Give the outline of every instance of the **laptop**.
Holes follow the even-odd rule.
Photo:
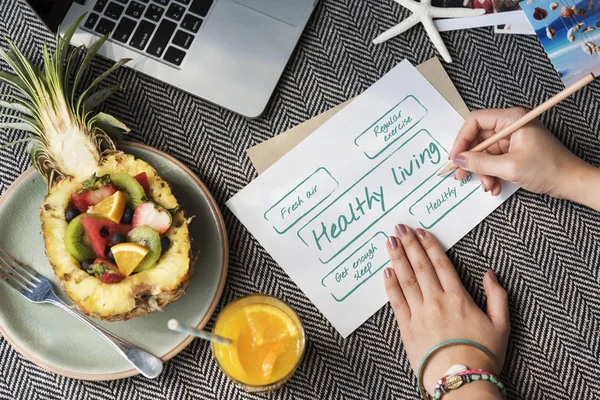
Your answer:
[[[71,41],[73,45],[90,45],[101,36],[111,32],[111,37],[98,53],[110,59],[133,58],[128,66],[138,71],[249,118],[259,117],[264,110],[318,0],[27,0],[33,9],[53,32],[64,31],[84,13],[88,13]]]

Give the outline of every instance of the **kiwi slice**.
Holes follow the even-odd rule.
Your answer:
[[[66,250],[76,259],[81,262],[87,259],[96,258],[95,254],[84,232],[83,224],[81,222],[81,217],[89,217],[91,214],[81,214],[72,220],[66,228],[64,240]]]
[[[132,273],[142,272],[153,267],[161,256],[162,248],[159,234],[154,230],[147,226],[139,226],[130,231],[127,236],[128,241],[141,245],[149,249],[148,253]]]
[[[128,199],[127,204],[130,207],[134,209],[141,203],[143,202],[145,196],[145,192],[143,188],[134,177],[126,173],[118,173],[116,174],[111,174],[110,178],[116,189],[122,191],[126,194]]]

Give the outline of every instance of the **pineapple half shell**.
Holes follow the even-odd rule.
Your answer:
[[[94,173],[98,176],[123,172],[134,176],[144,171],[149,179],[150,197],[167,209],[178,209],[178,204],[169,186],[150,165],[116,149],[113,138],[130,132],[124,124],[108,114],[91,111],[120,88],[119,84],[100,88],[99,84],[109,75],[129,60],[125,59],[119,61],[98,77],[86,88],[79,90],[78,85],[93,57],[109,36],[100,37],[89,49],[82,47],[72,49],[68,45],[85,14],[68,29],[63,37],[58,35],[55,49],[51,51],[46,43],[42,49],[44,64],[42,69],[35,65],[8,39],[8,50],[0,49],[0,58],[12,69],[13,74],[0,70],[0,82],[11,87],[12,93],[0,92],[0,106],[10,110],[9,114],[0,114],[0,127],[28,132],[30,135],[0,148],[27,141],[32,163],[48,184],[48,193],[41,210],[42,231],[47,255],[56,275],[60,280],[64,291],[82,311],[90,316],[110,321],[124,320],[153,312],[183,296],[193,272],[187,223],[183,210],[177,211],[167,233],[172,245],[160,258],[153,268],[130,276],[118,283],[106,284],[81,269],[80,263],[67,252],[64,241],[67,224],[65,214],[72,195],[83,187],[83,182]]]
[[[190,257],[190,245],[187,222],[183,210],[179,210],[173,217],[173,223],[165,235],[170,239],[172,244],[168,251],[164,253],[154,268],[130,276],[117,284],[104,284],[97,278],[82,270],[80,264],[65,248],[64,237],[67,226],[65,215],[71,195],[82,188],[82,183],[70,178],[65,178],[56,183],[50,190],[43,204],[41,213],[42,229],[47,255],[56,275],[60,280],[64,291],[82,311],[93,317],[111,321],[125,320],[155,311],[176,300],[183,295],[193,272]],[[97,170],[97,176],[123,172],[134,176],[145,171],[149,181],[151,197],[166,209],[178,208],[178,204],[168,185],[149,164],[128,154],[121,153],[108,156]]]

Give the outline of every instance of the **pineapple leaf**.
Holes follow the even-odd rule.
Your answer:
[[[40,119],[40,115],[39,112],[28,100],[21,97],[9,94],[0,94],[0,107],[5,107],[22,113],[36,119],[39,123]]]
[[[98,51],[106,41],[108,39],[108,35],[104,35],[91,45],[87,50],[86,55],[78,70],[74,80],[70,98],[72,105],[74,102],[75,92],[80,80],[82,77],[85,71]]]
[[[114,117],[108,114],[104,113],[99,113],[91,118],[88,123],[91,128],[100,129],[102,132],[110,137],[117,139],[122,139],[124,134],[128,134],[130,130],[126,125]]]
[[[104,155],[116,150],[110,135],[118,135],[129,131],[126,126],[116,119],[103,113],[95,117],[90,110],[105,100],[119,89],[118,84],[97,90],[100,83],[109,75],[130,60],[121,60],[98,77],[77,97],[77,89],[91,61],[109,36],[104,36],[95,42],[88,50],[83,46],[71,50],[70,43],[78,26],[85,17],[85,13],[67,31],[64,36],[57,35],[55,49],[50,48],[46,43],[42,46],[41,51],[44,66],[43,70],[30,62],[11,40],[7,39],[7,50],[0,48],[0,59],[8,64],[11,73],[0,71],[0,83],[6,84],[13,89],[14,93],[0,93],[0,106],[16,112],[8,114],[0,114],[0,128],[16,129],[30,132],[29,136],[6,145],[28,142],[27,150],[31,157],[33,165],[38,169],[50,187],[61,177],[68,176],[79,179],[95,170]],[[74,74],[73,86],[69,85],[70,79]]]
[[[2,71],[0,71],[0,81],[4,82],[9,85],[16,89],[20,92],[25,96],[31,98],[35,95],[31,91],[30,87],[18,76]],[[0,58],[2,58],[2,50],[0,47]]]
[[[70,76],[71,78],[72,70],[77,60],[85,49],[85,46],[79,46],[71,51],[68,58],[64,75],[63,80],[63,88],[65,92],[68,92],[69,82]],[[64,96],[68,99],[72,101],[71,96]]]
[[[25,142],[29,142],[33,140],[37,140],[33,137],[28,137],[20,139],[19,139],[1,146],[0,145],[0,150],[4,150],[5,149],[13,146],[17,144]]]
[[[115,71],[123,65],[132,60],[129,58],[125,58],[118,61],[106,71],[95,79],[85,91],[79,96],[75,109],[80,111],[82,103],[87,97],[90,91],[102,81],[109,75]]]
[[[70,42],[75,32],[87,13],[84,13],[69,27],[62,38],[60,38],[60,34],[57,32],[57,47],[54,61],[56,64],[56,70],[58,73],[58,78],[62,81],[64,78],[64,70],[65,60],[70,46]],[[60,32],[60,29],[57,30]]]
[[[33,133],[37,135],[37,134],[41,134],[41,133],[37,127],[29,123],[25,122],[0,122],[0,128],[4,128],[11,129],[21,130]]]
[[[89,97],[85,101],[83,105],[83,111],[92,110],[103,102],[115,93],[121,89],[121,86],[119,84],[107,87],[106,87],[97,91]]]
[[[40,83],[38,78],[39,74],[39,69],[35,68],[16,46],[12,41],[8,40],[9,51],[7,52],[0,48],[0,58],[3,58],[23,82],[29,90],[33,97],[40,92]]]
[[[0,100],[0,107],[4,107],[8,109],[12,110],[31,116],[33,115],[33,111],[28,107],[22,103],[20,102],[10,102],[2,100]]]

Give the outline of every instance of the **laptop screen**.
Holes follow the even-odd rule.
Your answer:
[[[30,5],[50,30],[57,33],[60,24],[67,13],[74,0],[27,0]]]

